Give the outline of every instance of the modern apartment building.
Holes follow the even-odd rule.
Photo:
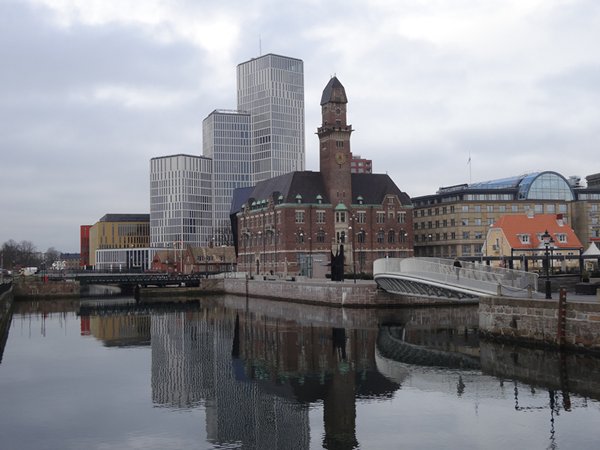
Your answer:
[[[89,228],[88,240],[89,244],[89,265],[96,266],[97,262],[97,251],[104,250],[128,249],[132,248],[147,247],[150,239],[149,220],[150,216],[147,214],[106,214],[97,222]]]
[[[245,112],[226,110],[214,110],[203,120],[203,156],[213,160],[213,233],[214,245],[231,245],[233,239],[230,222],[230,212],[233,189],[250,186],[252,181],[250,135],[251,115]]]
[[[253,184],[286,173],[304,170],[305,164],[304,76],[302,60],[273,54],[268,54],[242,63],[237,66],[237,109],[251,114],[251,140]]]
[[[213,213],[212,160],[206,157],[181,154],[152,158],[150,162],[150,225],[151,247],[176,248],[197,247],[207,245],[213,236]]]
[[[551,214],[559,217],[573,228],[584,246],[589,243],[591,237],[585,237],[580,230],[586,227],[592,235],[598,227],[600,196],[600,188],[580,187],[578,179],[568,179],[556,172],[544,171],[496,180],[440,188],[435,194],[413,198],[414,212],[415,256],[451,257],[474,257],[487,256],[482,248],[488,230],[501,216],[515,214]],[[585,218],[585,224],[579,225]]]
[[[363,158],[359,155],[353,155],[351,161],[351,173],[372,173],[372,160]]]

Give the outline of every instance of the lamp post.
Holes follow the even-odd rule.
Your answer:
[[[351,216],[352,222],[352,226],[349,227],[349,232],[351,229],[352,233],[352,253],[353,275],[353,281],[355,285],[356,283],[356,262],[355,241],[355,232],[354,225],[355,227],[354,219],[354,215]]]
[[[545,299],[552,299],[551,292],[551,286],[549,269],[550,261],[550,253],[549,251],[550,245],[554,242],[551,236],[546,229],[546,232],[541,236],[545,249],[545,273],[546,277],[545,288]]]

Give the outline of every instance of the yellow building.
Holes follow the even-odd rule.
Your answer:
[[[96,250],[134,248],[142,248],[149,247],[150,237],[149,218],[149,214],[107,214],[90,228],[89,245],[90,265],[96,266]]]

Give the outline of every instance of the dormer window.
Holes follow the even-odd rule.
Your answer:
[[[359,205],[362,205],[364,201],[364,198],[363,197],[359,195],[357,198],[357,201]]]
[[[518,234],[519,241],[520,239],[521,244],[529,244],[530,242],[530,235],[528,234],[520,234],[519,236]]]
[[[302,203],[302,196],[301,194],[297,194],[295,198],[297,203]]]
[[[316,197],[317,202],[318,204],[322,204],[322,200],[323,198],[319,193]]]
[[[565,243],[567,242],[567,235],[564,233],[557,233],[556,235],[556,239],[558,242]]]

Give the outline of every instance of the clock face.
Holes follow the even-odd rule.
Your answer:
[[[341,165],[345,163],[346,159],[346,155],[342,152],[337,152],[335,155],[335,159],[337,164]]]

